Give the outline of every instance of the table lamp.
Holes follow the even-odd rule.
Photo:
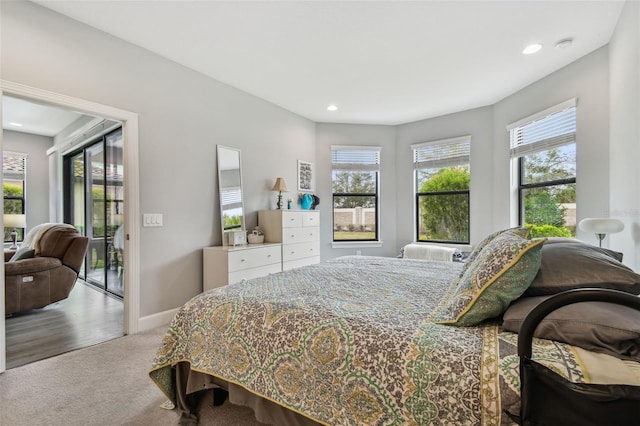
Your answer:
[[[18,248],[17,242],[18,236],[17,227],[22,229],[26,228],[26,214],[4,214],[4,228],[14,228],[11,232],[12,244],[9,248],[11,250],[17,250]]]
[[[602,244],[602,241],[607,234],[617,233],[622,231],[624,228],[623,222],[617,219],[607,218],[587,218],[580,221],[578,226],[583,231],[595,233],[599,241],[599,248]]]
[[[282,203],[282,191],[287,192],[288,190],[285,183],[284,178],[280,177],[278,177],[272,189],[272,191],[279,191],[277,205],[277,209],[281,209],[283,204]]]

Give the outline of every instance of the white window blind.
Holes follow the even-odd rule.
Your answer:
[[[516,158],[526,155],[548,150],[575,143],[576,127],[576,110],[575,101],[571,104],[562,104],[555,109],[545,110],[546,114],[542,116],[538,115],[531,121],[523,123],[524,120],[519,121],[517,126],[509,126],[511,143],[510,154],[511,158]]]
[[[3,173],[5,179],[22,180],[26,180],[26,161],[29,155],[25,153],[20,153],[7,151],[3,151]]]
[[[220,201],[221,205],[226,207],[237,208],[242,207],[242,191],[239,187],[237,188],[225,188],[220,191]]]
[[[332,146],[332,169],[346,171],[379,171],[380,167],[380,155],[381,147],[361,146],[356,147],[340,146]]]
[[[411,145],[414,153],[414,169],[444,168],[467,164],[470,162],[470,151],[471,135],[447,139],[427,142]]]

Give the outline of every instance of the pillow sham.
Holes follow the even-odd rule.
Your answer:
[[[28,247],[20,247],[9,260],[9,262],[13,262],[24,259],[33,258],[35,254],[35,249],[32,249]]]
[[[548,237],[544,244],[547,245],[557,243],[573,243],[579,245],[584,245],[595,248],[612,257],[620,262],[624,261],[623,260],[623,253],[612,250],[606,248],[596,247],[575,238],[561,237]]]
[[[595,352],[611,355],[619,358],[640,361],[640,311],[625,306],[603,302],[582,302],[565,306],[554,311],[541,321],[534,333],[535,337],[562,342]],[[505,312],[503,318],[503,328],[508,331],[518,333],[525,317],[534,307],[551,296],[539,296],[537,297],[523,297],[513,303]]]
[[[542,238],[529,240],[514,233],[504,232],[497,236],[487,244],[459,278],[452,283],[453,292],[442,300],[432,316],[432,321],[437,323],[460,326],[474,326],[485,320],[502,314],[512,301],[521,296],[535,276],[540,265],[540,249],[544,241]]]
[[[587,244],[576,240],[571,242],[559,242],[543,245],[542,250],[542,260],[539,272],[524,295],[529,297],[555,294],[569,289],[589,287],[615,289],[633,294],[640,294],[640,276],[628,267],[620,262],[611,251]]]
[[[484,248],[492,241],[497,237],[505,233],[517,235],[523,238],[527,238],[531,229],[523,227],[514,227],[511,228],[500,230],[492,233],[485,237],[480,243],[475,246],[469,255],[465,262],[465,265],[462,270],[460,276],[468,269],[468,265],[472,263],[479,255]]]

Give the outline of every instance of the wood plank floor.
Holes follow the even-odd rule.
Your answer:
[[[124,336],[124,315],[123,302],[83,282],[78,280],[69,297],[44,308],[10,316],[6,318],[7,369],[13,368],[73,350],[93,345]]]

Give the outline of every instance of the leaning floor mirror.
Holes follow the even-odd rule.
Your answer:
[[[246,243],[246,235],[244,215],[241,164],[241,152],[239,149],[218,145],[217,146],[218,181],[219,187],[219,195],[221,215],[222,235],[222,245],[237,245]]]

